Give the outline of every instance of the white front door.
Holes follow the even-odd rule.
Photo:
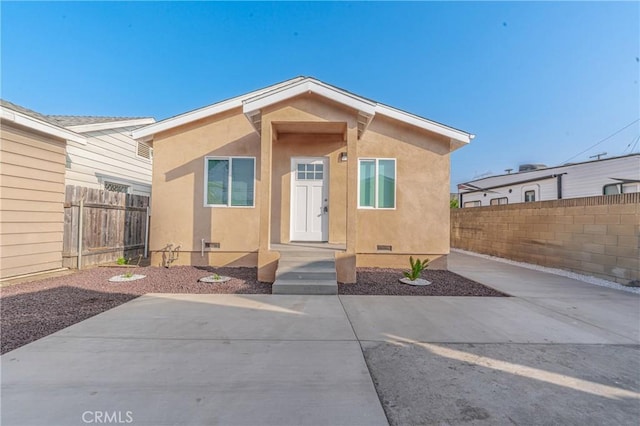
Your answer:
[[[306,157],[300,157],[291,159],[291,182],[291,241],[328,241],[328,193],[327,189],[328,165],[327,159],[323,157],[312,158]]]

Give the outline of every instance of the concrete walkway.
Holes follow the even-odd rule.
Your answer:
[[[2,356],[2,404],[1,425],[80,425],[108,414],[137,425],[355,425],[398,424],[636,424],[640,414],[640,296],[462,254],[455,253],[450,256],[450,269],[515,296],[508,298],[369,296],[221,295],[147,295]]]
[[[126,420],[127,411],[136,425],[383,425],[387,422],[358,343],[337,296],[205,295],[179,295],[149,294],[4,355],[2,359],[2,425],[81,425],[97,411],[117,412]]]

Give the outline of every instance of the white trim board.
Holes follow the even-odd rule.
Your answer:
[[[204,118],[235,108],[241,107],[244,99],[249,98],[290,83],[298,81],[304,77],[299,77],[290,80],[236,97],[229,99],[201,108],[172,117],[155,123],[145,127],[132,131],[131,136],[136,139],[144,138],[166,130],[186,124]]]
[[[75,132],[82,133],[90,132],[94,131],[114,129],[126,127],[137,126],[142,126],[155,123],[155,118],[139,118],[141,119],[136,119],[117,121],[98,123],[79,125],[70,126],[66,126],[66,128]]]
[[[161,121],[139,129],[132,131],[131,136],[136,139],[140,139],[152,136],[157,133],[232,109],[242,107],[244,113],[250,121],[262,108],[305,93],[314,93],[354,109],[364,116],[370,117],[369,123],[377,113],[419,128],[448,137],[463,144],[467,144],[473,139],[475,135],[381,104],[353,94],[310,77],[298,77],[275,85],[170,118]]]
[[[61,139],[78,143],[83,145],[87,145],[87,140],[83,136],[61,127],[59,127],[19,112],[2,106],[0,106],[0,116],[2,119],[21,126]]]

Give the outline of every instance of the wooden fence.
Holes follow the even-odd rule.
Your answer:
[[[134,258],[144,253],[147,232],[149,197],[75,186],[67,186],[65,195],[64,218],[63,266],[73,268],[83,267],[116,261],[119,257]]]

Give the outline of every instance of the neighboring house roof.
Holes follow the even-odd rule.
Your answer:
[[[44,115],[5,100],[0,99],[0,117],[4,120],[14,123],[45,134],[69,141],[73,141],[82,144],[87,144],[86,138],[62,126],[54,120]]]
[[[569,163],[561,165],[505,174],[489,176],[484,177],[458,184],[458,190],[466,192],[477,192],[484,191],[510,185],[515,185],[553,178],[568,168],[582,167],[592,163],[601,163],[613,160],[618,160],[629,157],[640,156],[639,152],[630,154],[575,163]],[[636,182],[632,179],[619,179],[613,178],[611,179],[627,182]]]
[[[76,132],[83,133],[87,132],[126,127],[139,127],[150,124],[155,123],[155,119],[150,117],[123,117],[79,116],[55,115],[48,115],[48,117],[60,123],[65,127]]]
[[[86,116],[64,115],[47,115],[47,117],[58,123],[62,126],[67,127],[96,124],[108,123],[125,121],[140,120],[147,120],[150,118],[144,117],[120,117],[98,116]]]
[[[445,136],[456,142],[454,149],[470,142],[474,135],[436,122],[362,97],[310,77],[298,77],[268,87],[163,120],[133,131],[131,136],[138,140],[151,137],[157,133],[235,108],[242,107],[244,113],[257,131],[260,132],[260,112],[262,108],[305,93],[315,93],[352,108],[358,111],[358,130],[359,136],[364,133],[375,115],[381,115]]]

